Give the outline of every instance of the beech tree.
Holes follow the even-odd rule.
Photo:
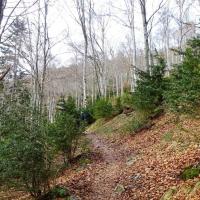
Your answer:
[[[86,74],[86,70],[88,62],[88,34],[87,15],[88,13],[86,9],[87,9],[87,4],[86,6],[87,1],[85,0],[75,0],[76,9],[78,16],[78,22],[81,27],[82,32],[84,40],[84,45],[83,68],[82,83],[83,103],[82,101],[83,107],[86,107],[87,103],[87,85]]]
[[[134,0],[124,0],[127,11],[128,23],[128,27],[130,28],[132,43],[132,58],[131,71],[131,91],[134,92],[135,90],[137,79],[136,75],[137,61],[137,53],[136,36],[135,18],[135,5],[136,1]]]
[[[4,10],[6,6],[7,0],[1,0],[0,3],[0,26],[1,24],[3,19],[4,11]]]
[[[152,30],[152,21],[155,15],[164,5],[164,0],[161,0],[161,1],[158,6],[158,8],[154,10],[152,14],[148,17],[147,12],[147,0],[139,0],[139,4],[140,4],[142,18],[143,24],[143,28],[144,46],[145,62],[145,66],[148,72],[150,73],[150,44],[149,40],[150,34]]]
[[[95,11],[94,4],[91,0],[90,2],[90,8],[89,13],[90,11],[89,17],[90,15],[89,26],[89,38],[91,51],[91,55],[90,58],[92,62],[93,67],[94,67],[100,96],[105,97],[106,97],[107,93],[107,58],[106,47],[107,49],[106,42],[106,34],[108,27],[110,15],[108,13],[101,11],[101,13],[98,13]]]

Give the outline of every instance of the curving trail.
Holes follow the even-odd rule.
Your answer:
[[[113,148],[110,143],[109,143],[104,139],[100,136],[94,133],[92,134],[88,134],[87,138],[88,137],[91,141],[95,152],[96,151],[100,152],[102,157],[102,161],[101,165],[96,168],[97,171],[94,171],[94,178],[92,181],[92,186],[91,191],[92,189],[92,194],[91,196],[86,198],[86,199],[97,200],[104,200],[106,199],[113,200],[117,198],[117,194],[115,191],[116,186],[119,182],[120,177],[120,173],[123,167],[122,156],[117,148]]]

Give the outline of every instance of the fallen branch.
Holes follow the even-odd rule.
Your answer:
[[[8,67],[6,71],[2,73],[2,75],[0,77],[0,81],[2,81],[8,73],[10,71],[10,67]]]

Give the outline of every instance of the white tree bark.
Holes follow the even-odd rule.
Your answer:
[[[103,97],[106,97],[107,89],[107,73],[106,54],[106,30],[108,23],[109,20],[106,20],[107,15],[105,14],[99,14],[95,13],[95,12],[92,1],[90,0],[89,19],[89,40],[92,54],[91,57],[92,63],[95,69],[96,73],[97,83],[99,87],[99,95]],[[93,20],[96,19],[96,21]],[[101,32],[100,33],[100,34],[97,33]],[[94,15],[95,17],[92,16]]]
[[[118,98],[119,96],[119,78],[118,74],[115,75],[116,89],[116,94]]]
[[[125,0],[126,6],[128,13],[129,17],[128,15],[129,20],[131,33],[132,45],[132,57],[131,74],[131,92],[134,92],[136,87],[137,79],[136,71],[137,63],[137,47],[136,42],[135,25],[135,0]]]
[[[82,106],[85,107],[87,106],[87,87],[86,70],[88,62],[88,32],[87,27],[86,10],[86,1],[84,0],[75,0],[78,17],[82,32],[84,40],[84,54],[83,59],[84,59],[83,63],[82,80],[82,98],[83,96],[82,102]]]
[[[121,97],[123,95],[124,91],[124,85],[123,74],[121,74],[120,78],[121,92]]]
[[[144,42],[144,46],[145,62],[145,66],[148,72],[150,72],[150,62],[149,64],[150,59],[149,54],[150,56],[149,40],[148,27],[147,17],[146,8],[146,0],[139,0],[141,10],[143,25],[143,32]]]
[[[151,33],[153,27],[153,23],[152,22],[155,15],[164,5],[163,2],[163,0],[160,1],[158,8],[154,10],[152,14],[151,14],[149,18],[147,18],[147,10],[146,6],[147,0],[139,0],[139,4],[140,4],[142,18],[143,24],[143,30],[144,44],[144,48],[145,66],[148,73],[151,73],[150,64],[150,57],[151,53],[150,50],[150,46],[149,37]],[[148,27],[149,23],[151,26],[152,27]]]
[[[44,19],[43,36],[43,67],[42,74],[41,87],[40,91],[41,89],[40,99],[41,97],[40,102],[40,108],[41,112],[43,110],[44,98],[44,93],[46,77],[47,69],[48,65],[47,61],[48,62],[49,51],[50,49],[48,45],[49,41],[48,34],[48,23],[47,25],[48,18],[47,20],[48,14],[48,0],[44,0]]]

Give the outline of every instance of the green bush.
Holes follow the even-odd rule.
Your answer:
[[[95,120],[93,116],[94,116],[93,109],[93,104],[91,103],[89,103],[86,108],[81,108],[81,112],[80,116],[82,121],[87,122],[85,123],[89,125],[92,124],[94,121],[95,123]]]
[[[52,199],[57,198],[64,198],[69,197],[69,193],[68,189],[65,188],[65,187],[57,185],[56,187],[55,185],[55,187],[51,189],[50,193],[52,197]]]
[[[63,186],[59,185],[56,185],[56,186],[52,188],[49,192],[43,195],[39,198],[37,199],[40,200],[51,200],[63,198],[67,199],[70,198],[70,194],[68,190],[68,189]]]
[[[97,119],[104,118],[108,118],[112,117],[113,113],[113,107],[112,105],[108,100],[104,99],[100,99],[96,101],[93,108],[94,118]]]
[[[52,162],[53,158],[53,152],[51,148],[48,143],[46,131],[46,121],[41,119],[41,114],[32,109],[30,101],[30,96],[26,90],[17,91],[12,95],[12,99],[8,97],[4,101],[2,109],[1,107],[0,120],[0,178],[1,184],[21,190],[24,190],[30,193],[33,197],[37,198],[44,194],[48,190],[49,186],[49,180],[53,174]]]
[[[159,106],[161,106],[163,102],[163,93],[165,89],[165,85],[166,85],[164,77],[164,72],[166,65],[164,59],[160,58],[158,58],[159,62],[159,64],[151,67],[151,74],[148,73],[143,71],[139,72],[139,79],[137,82],[137,86],[133,95],[133,99],[134,107],[138,110],[151,112]]]
[[[113,115],[115,116],[121,114],[123,111],[123,107],[121,97],[115,97],[113,100],[112,104],[113,108]]]
[[[171,75],[170,80],[168,86],[168,90],[164,93],[166,104],[171,110],[178,113],[197,114],[199,113],[200,107],[200,38],[195,38],[197,39],[190,40],[188,43],[188,47],[186,50],[184,54],[184,60],[182,64],[177,65]]]
[[[125,107],[134,108],[134,100],[133,102],[134,99],[132,94],[127,92],[126,92],[122,95],[121,100],[122,106]]]
[[[70,115],[71,115],[76,118],[79,118],[79,112],[76,107],[75,99],[73,97],[69,96],[68,97],[66,101],[65,99],[62,95],[57,104],[57,110],[65,112],[69,114]]]
[[[77,110],[76,109],[75,102],[70,97],[66,102],[63,98],[57,103],[59,103],[58,110],[57,110],[54,123],[50,124],[49,125],[49,136],[50,140],[55,147],[56,151],[61,151],[63,154],[64,162],[65,164],[73,158],[76,149],[78,144],[78,140],[82,134],[85,126],[83,121],[81,121],[80,115],[79,115]]]
[[[63,152],[64,163],[65,162],[66,163],[72,159],[74,154],[77,147],[77,142],[82,132],[83,131],[81,126],[73,116],[70,115],[64,112],[64,113],[57,114],[56,118],[54,123],[50,125],[49,130],[50,128],[50,136],[52,141],[55,146],[57,151],[59,151]]]

